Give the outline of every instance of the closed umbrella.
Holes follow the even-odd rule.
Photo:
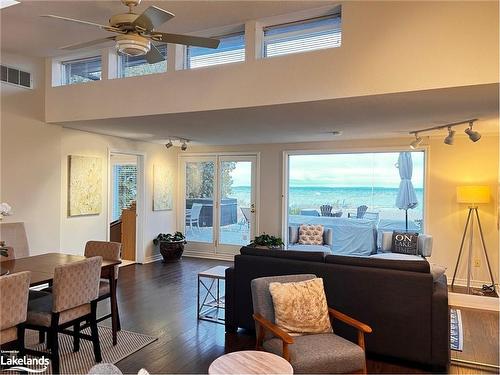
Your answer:
[[[408,231],[408,209],[414,209],[418,204],[418,202],[414,187],[411,181],[413,165],[412,161],[412,157],[410,152],[401,152],[399,155],[397,166],[398,167],[401,180],[397,197],[396,202],[396,206],[400,209],[405,210],[406,226],[406,231]]]

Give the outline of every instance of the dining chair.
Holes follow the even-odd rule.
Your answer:
[[[29,300],[27,319],[25,325],[26,329],[46,332],[48,336],[47,346],[50,351],[50,358],[52,362],[52,373],[60,373],[60,367],[58,333],[64,333],[74,337],[74,350],[79,351],[79,338],[92,341],[94,354],[96,363],[102,361],[96,314],[97,299],[99,295],[99,286],[101,271],[102,257],[97,256],[91,258],[58,266],[54,270],[52,293],[47,293],[42,297]],[[91,335],[67,330],[69,327],[86,320],[90,327]],[[26,354],[37,356],[47,355],[47,353],[26,348]]]
[[[84,255],[86,257],[101,256],[105,260],[121,260],[121,250],[122,244],[117,242],[97,241],[88,241],[85,246]],[[112,303],[111,305],[112,312],[98,318],[96,322],[100,322],[111,317],[112,322],[113,340],[114,344],[116,344],[117,338],[117,331],[121,331],[121,325],[119,315],[118,306],[114,312]],[[109,280],[101,278],[99,285],[99,296],[96,301],[100,301],[111,298],[111,288]],[[114,268],[114,275],[115,277],[114,281],[115,291],[117,286],[119,266],[117,264]],[[83,327],[73,327],[79,330]]]
[[[13,257],[18,258],[28,257],[30,254],[29,250],[29,246],[24,223],[22,222],[15,222],[13,223],[0,223],[0,241],[4,241],[6,246],[13,248]]]
[[[18,350],[20,355],[23,355],[25,347],[24,342],[24,323],[27,317],[28,294],[31,274],[29,271],[25,271],[2,276],[0,278],[0,294],[1,298],[0,311],[0,345],[8,344],[14,346]]]
[[[293,368],[295,373],[366,373],[365,346],[364,334],[373,332],[371,327],[329,307],[328,312],[331,320],[337,319],[352,327],[358,331],[358,344],[354,343],[337,335],[332,331],[331,333],[311,334],[293,336],[286,332],[275,323],[275,315],[273,301],[269,288],[271,282],[285,283],[306,281],[317,277],[312,274],[265,277],[254,279],[251,283],[252,299],[254,310],[253,316],[256,324],[256,349],[270,352],[280,356],[289,361]],[[297,314],[304,313],[299,311],[293,312]],[[301,306],[307,309],[309,306]]]

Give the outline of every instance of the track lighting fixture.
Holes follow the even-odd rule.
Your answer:
[[[479,119],[472,119],[464,121],[458,122],[442,125],[437,126],[419,130],[411,131],[408,133],[415,135],[415,140],[410,143],[410,149],[416,149],[422,142],[422,138],[418,136],[419,133],[448,128],[448,135],[444,138],[444,143],[448,145],[454,145],[454,138],[456,131],[452,129],[455,125],[456,126],[468,123],[469,127],[465,131],[471,141],[476,142],[481,138],[481,134],[477,131],[473,130],[473,124]]]
[[[445,137],[444,142],[445,144],[449,145],[453,145],[454,141],[454,136],[456,132],[454,129],[453,131],[451,127],[448,127],[448,136]]]
[[[478,132],[473,130],[473,121],[470,121],[469,124],[469,128],[466,129],[465,132],[469,137],[470,140],[474,142],[476,142],[481,138],[481,134]]]
[[[171,148],[173,145],[173,143],[171,139],[170,139],[168,143],[165,145],[167,149]]]
[[[188,140],[187,142],[187,140],[183,140],[182,142],[181,149],[182,151],[186,151],[188,146],[187,145]]]
[[[422,143],[423,139],[420,137],[419,137],[417,132],[415,132],[415,140],[409,144],[411,149],[416,149]]]

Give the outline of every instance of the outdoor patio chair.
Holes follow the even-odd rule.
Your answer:
[[[244,218],[245,222],[245,224],[249,227],[250,227],[251,217],[251,209],[252,208],[242,207],[240,208]]]
[[[364,217],[367,211],[368,207],[369,206],[363,205],[362,205],[358,207],[357,210],[356,216],[350,213],[348,215],[349,218],[355,218],[360,219]]]
[[[333,207],[330,205],[321,205],[320,208],[321,216],[331,217],[332,215],[332,211]]]
[[[190,229],[192,230],[193,228],[193,224],[195,224],[199,231],[200,227],[199,226],[199,219],[201,211],[203,205],[199,203],[193,203],[192,208],[187,210],[186,211],[186,224],[189,224]]]

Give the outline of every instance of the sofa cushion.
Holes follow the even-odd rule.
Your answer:
[[[285,331],[294,334],[308,334],[327,333],[332,332],[325,292],[324,291],[323,281],[320,277],[305,281],[280,283],[282,282],[271,282],[269,285],[269,291],[272,297],[276,324]]]
[[[288,246],[288,251],[292,250],[293,251],[315,252],[317,252],[322,251],[323,253],[330,254],[332,253],[330,247],[326,245],[308,245],[294,244]]]
[[[324,262],[324,257],[325,255],[323,251],[307,251],[309,252],[301,251],[284,250],[264,249],[245,246],[240,249],[240,253],[243,255],[260,256],[270,257],[275,258],[285,258],[294,260],[298,260],[316,262]]]
[[[365,257],[354,257],[331,255],[327,255],[324,262],[349,266],[364,267],[368,267],[406,271],[424,273],[430,273],[430,268],[429,264],[425,259],[419,260],[404,260],[382,259],[373,256]]]
[[[397,253],[378,253],[380,254],[375,254],[370,256],[370,258],[379,259],[393,260],[408,261],[412,260],[413,261],[426,261],[424,260],[426,259],[419,255],[413,255]]]

